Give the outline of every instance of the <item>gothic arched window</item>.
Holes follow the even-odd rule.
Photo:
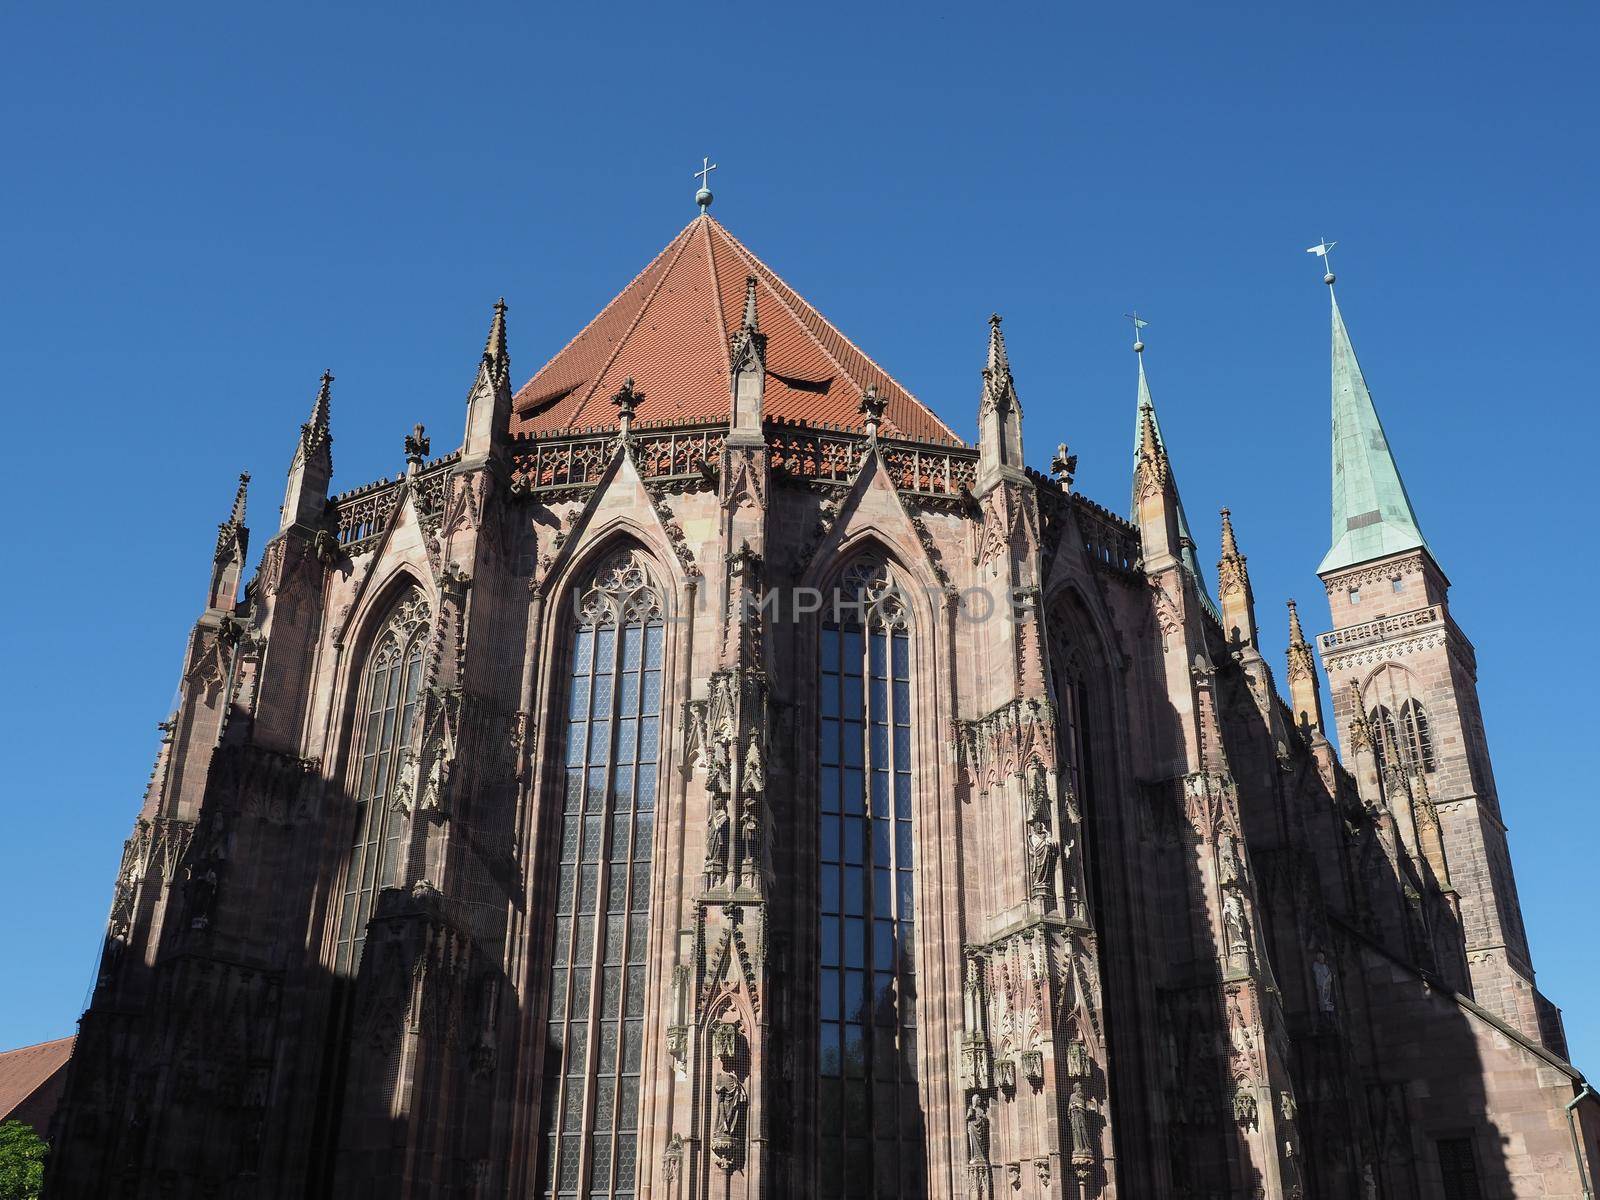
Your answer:
[[[1408,698],[1402,707],[1401,714],[1412,759],[1425,772],[1434,772],[1436,765],[1432,737],[1427,714],[1418,700]]]
[[[350,787],[355,800],[355,832],[342,888],[335,941],[335,973],[347,977],[358,970],[365,933],[378,891],[392,880],[404,833],[405,817],[392,807],[394,788],[406,764],[407,750],[419,695],[430,609],[422,590],[414,586],[404,591],[389,609],[372,644],[361,679]]]
[[[664,643],[662,599],[638,551],[629,549],[610,556],[574,594],[568,637],[565,760],[554,939],[550,960],[539,1195],[551,1197],[633,1197],[635,1189],[650,881],[661,737]]]
[[[820,630],[819,723],[819,1150],[819,1196],[918,1196],[926,1187],[917,1069],[916,995],[914,963],[913,778],[910,637],[906,603],[882,562],[863,557],[846,570]]]

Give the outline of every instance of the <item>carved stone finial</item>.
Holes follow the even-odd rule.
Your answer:
[[[869,437],[876,438],[887,407],[887,396],[880,395],[877,383],[868,385],[863,394],[858,411],[865,417],[866,431]]]
[[[611,403],[617,408],[619,428],[623,436],[628,435],[639,405],[645,397],[643,392],[636,389],[634,380],[631,376],[626,378],[618,391],[611,399]]]
[[[426,434],[425,427],[420,422],[414,426],[412,432],[406,436],[404,443],[405,456],[408,466],[413,470],[419,467],[430,452],[431,440]]]
[[[1067,442],[1059,443],[1050,464],[1051,474],[1058,482],[1063,491],[1070,491],[1078,464],[1078,456],[1069,452]]]

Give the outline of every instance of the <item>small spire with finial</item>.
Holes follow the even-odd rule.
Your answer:
[[[1288,599],[1287,606],[1289,614],[1290,634],[1290,644],[1295,647],[1307,645],[1298,613],[1296,600]]]
[[[700,185],[695,197],[696,202],[703,214],[708,210],[714,198],[713,194],[708,185],[710,172],[718,169],[718,165],[711,162],[708,156],[703,156],[703,164],[701,169],[693,174],[700,179]]]
[[[1136,310],[1124,315],[1132,323],[1134,334],[1133,351],[1137,354],[1142,354],[1144,347],[1140,331],[1147,327],[1149,323],[1139,317]]]
[[[625,439],[628,435],[639,404],[644,398],[644,394],[636,389],[634,380],[631,376],[626,378],[620,388],[611,399],[611,403],[617,408],[620,433]]]
[[[409,472],[415,472],[430,452],[431,440],[426,434],[424,425],[417,423],[410,434],[406,436],[404,443],[405,455]]]
[[[865,418],[866,432],[869,438],[876,438],[887,406],[887,397],[880,395],[877,383],[872,383],[865,389],[858,410]]]
[[[1336,282],[1336,277],[1331,268],[1330,251],[1337,245],[1337,241],[1330,241],[1322,237],[1317,245],[1307,248],[1305,252],[1317,255],[1323,262],[1325,272],[1323,282],[1330,287]]]
[[[241,472],[238,478],[238,485],[230,516],[230,524],[241,527],[245,521],[248,489],[251,477],[248,472]]]
[[[491,375],[498,380],[501,376],[509,374],[509,357],[506,327],[506,315],[508,307],[503,296],[494,305],[491,327],[486,340],[482,361],[489,366]]]
[[[1239,557],[1239,553],[1234,529],[1231,520],[1231,510],[1227,507],[1220,508],[1222,553],[1225,558],[1232,557]]]

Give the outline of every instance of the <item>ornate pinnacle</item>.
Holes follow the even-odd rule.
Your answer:
[[[1069,490],[1073,482],[1078,463],[1078,455],[1069,453],[1068,445],[1063,442],[1058,445],[1050,464],[1050,471],[1060,484],[1063,491]]]
[[[238,484],[228,520],[219,524],[215,560],[220,563],[226,560],[242,543],[246,512],[248,487],[250,480],[249,473],[241,473],[238,478]]]
[[[1298,614],[1296,601],[1291,599],[1287,601],[1290,624],[1290,646],[1295,647],[1302,647],[1307,646]]]
[[[611,403],[617,408],[620,431],[627,436],[639,404],[644,398],[644,393],[636,389],[634,380],[631,376],[625,379],[621,387],[611,399]]]
[[[328,369],[322,375],[318,392],[310,419],[301,425],[301,446],[303,454],[308,458],[319,450],[330,445],[332,440],[330,425],[331,387],[334,377]]]
[[[1231,521],[1230,509],[1224,507],[1220,509],[1221,521],[1221,531],[1222,553],[1224,560],[1234,559],[1242,561],[1243,557],[1239,552],[1233,527]]]
[[[876,383],[869,385],[864,392],[858,410],[864,416],[868,435],[875,438],[887,406],[887,397],[880,394]]]
[[[419,467],[431,450],[431,439],[427,436],[423,425],[419,422],[406,437],[404,443],[405,456],[409,467],[413,469]]]
[[[759,327],[756,300],[756,292],[757,280],[753,274],[747,275],[742,329],[749,331],[757,331]]]
[[[509,377],[510,368],[505,315],[508,309],[503,295],[494,305],[494,314],[483,354],[483,361],[490,369],[491,378],[498,382]]]

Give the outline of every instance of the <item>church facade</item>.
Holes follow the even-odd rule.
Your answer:
[[[1589,1197],[1600,1152],[1600,1106],[1567,1058],[1559,1014],[1536,988],[1477,696],[1473,647],[1450,613],[1447,578],[1423,538],[1334,302],[1334,539],[1322,566],[1332,630],[1311,642],[1291,602],[1289,658],[1281,675],[1262,657],[1247,561],[1225,510],[1212,593],[1139,357],[1130,517],[1077,493],[1065,445],[1046,476],[1025,465],[1022,407],[998,316],[989,327],[975,445],[967,445],[704,210],[532,380],[514,390],[504,304],[497,304],[456,447],[436,458],[419,426],[400,474],[332,495],[331,375],[295,443],[280,517],[248,582],[245,481],[219,536],[179,695],[116,880],[98,980],[74,1050],[46,1185],[49,1197],[604,1197],[700,1200],[766,1197],[1347,1198]]]

